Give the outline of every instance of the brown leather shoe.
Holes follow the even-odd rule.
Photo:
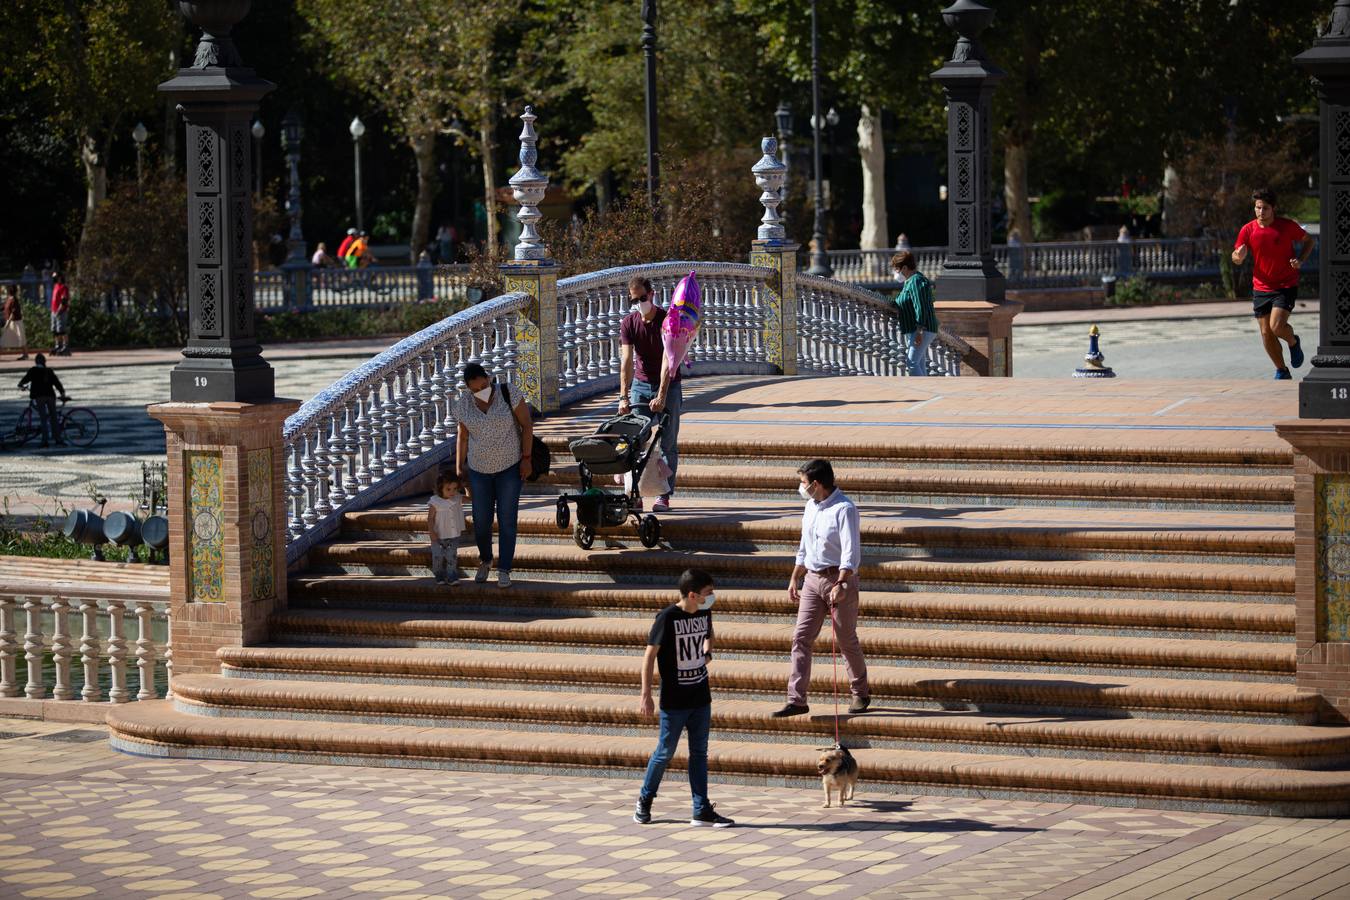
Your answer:
[[[853,695],[848,710],[852,714],[859,714],[866,711],[870,705],[870,697],[867,696]]]
[[[784,707],[772,713],[772,717],[779,718],[785,718],[805,714],[809,712],[809,706],[800,704],[787,703]]]

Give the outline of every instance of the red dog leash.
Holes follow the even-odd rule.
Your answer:
[[[830,615],[832,630],[832,654],[833,676],[834,708],[834,720],[836,739],[836,747],[840,747],[839,705],[837,646],[837,634],[834,605],[829,603],[827,597],[827,605]]]

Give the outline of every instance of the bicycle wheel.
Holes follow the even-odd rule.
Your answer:
[[[93,444],[99,433],[99,421],[93,411],[87,408],[76,407],[67,410],[62,419],[62,439],[69,444],[79,447],[88,447]]]
[[[14,431],[4,436],[4,442],[9,447],[18,447],[24,445],[39,432],[33,428],[32,422],[33,410],[30,405],[20,415]]]

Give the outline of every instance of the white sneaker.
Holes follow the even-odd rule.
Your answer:
[[[474,579],[476,583],[485,583],[488,579],[491,567],[491,563],[482,563],[477,569]]]
[[[498,572],[498,581],[497,583],[499,588],[509,588],[512,582],[510,572],[503,570]]]

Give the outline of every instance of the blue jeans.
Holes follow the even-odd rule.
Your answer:
[[[671,471],[669,480],[670,494],[674,494],[676,475],[678,464],[678,449],[677,445],[682,404],[682,383],[678,380],[670,385],[665,408],[669,415],[668,425],[661,437],[661,448]],[[645,382],[635,380],[630,389],[629,401],[631,405],[648,404],[656,395],[658,387]]]
[[[499,571],[510,572],[513,564],[517,534],[519,502],[523,484],[518,462],[497,473],[487,474],[470,469],[469,476],[474,534],[481,562],[487,564],[493,562],[492,537],[492,525],[495,513],[497,519],[500,556],[496,565]]]
[[[914,333],[906,335],[909,345],[907,357],[909,372],[911,376],[928,376],[927,349],[935,337],[933,333],[921,329]]]
[[[688,730],[688,776],[693,802],[693,814],[697,815],[710,807],[707,784],[708,769],[707,754],[711,717],[711,704],[691,709],[660,711],[660,732],[657,746],[650,758],[640,795],[643,800],[650,800],[656,797],[667,766],[677,748],[681,732]]]

